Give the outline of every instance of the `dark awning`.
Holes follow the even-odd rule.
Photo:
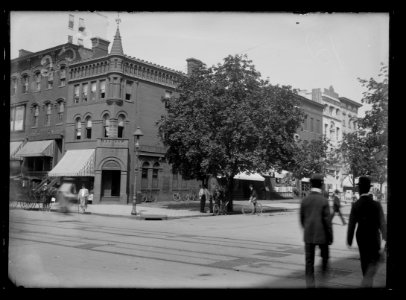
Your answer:
[[[41,156],[53,157],[54,155],[54,140],[44,140],[40,141],[31,141],[26,143],[15,155],[17,157],[43,157]]]

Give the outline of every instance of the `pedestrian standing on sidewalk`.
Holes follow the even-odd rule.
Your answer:
[[[205,213],[205,204],[208,194],[209,194],[206,186],[204,185],[200,185],[199,195],[200,203],[200,211],[201,213]]]
[[[83,213],[84,213],[87,207],[87,201],[89,196],[89,192],[87,188],[86,188],[84,184],[82,184],[82,188],[80,189],[78,194],[79,206],[82,212]]]
[[[342,225],[346,225],[346,222],[342,214],[341,209],[340,211],[341,205],[339,196],[339,192],[340,191],[336,190],[335,191],[332,197],[333,197],[333,212],[331,217],[332,221],[334,217],[337,212],[340,217],[342,222]]]
[[[315,258],[315,249],[317,245],[320,250],[320,255],[322,259],[322,275],[324,280],[328,272],[329,248],[333,241],[333,234],[331,222],[330,209],[328,201],[323,195],[322,189],[324,180],[322,174],[313,174],[310,179],[311,189],[309,194],[302,200],[300,208],[300,221],[301,225],[304,230],[305,256],[306,267],[305,265],[306,286],[309,288],[315,288],[314,262]]]
[[[253,204],[254,208],[252,214],[255,214],[256,212],[257,195],[257,193],[253,186],[253,184],[250,184],[249,187],[250,191],[250,195],[249,202],[251,202]]]
[[[358,185],[360,196],[359,200],[354,203],[351,209],[347,233],[347,243],[348,247],[351,247],[356,226],[357,226],[356,237],[360,256],[362,275],[363,273],[362,287],[372,287],[375,274],[376,274],[380,258],[381,244],[381,236],[386,242],[386,223],[385,218],[381,204],[373,199],[369,192],[371,185],[369,177],[365,176],[361,176],[358,181]]]

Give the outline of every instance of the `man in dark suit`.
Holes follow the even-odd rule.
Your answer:
[[[384,240],[386,240],[386,223],[385,218],[381,204],[373,199],[372,195],[369,194],[371,183],[370,179],[366,176],[361,176],[358,181],[358,185],[360,197],[358,201],[354,203],[351,209],[347,234],[347,243],[349,247],[351,247],[356,226],[357,224],[356,238],[359,250],[362,272],[363,274],[362,287],[372,287],[374,277],[376,273],[380,257],[381,243],[381,235]]]
[[[305,266],[306,280],[306,286],[309,288],[315,288],[315,282],[314,269],[315,249],[317,245],[320,249],[320,255],[322,259],[322,274],[324,278],[328,273],[329,247],[333,241],[333,235],[330,212],[330,209],[328,201],[322,194],[322,188],[324,180],[322,174],[313,174],[310,179],[311,189],[309,195],[302,200],[300,208],[300,222],[304,230],[305,254],[306,268]]]

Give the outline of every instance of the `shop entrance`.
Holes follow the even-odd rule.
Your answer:
[[[103,198],[114,197],[119,197],[120,195],[120,185],[121,171],[119,170],[102,170],[102,191],[101,195]]]

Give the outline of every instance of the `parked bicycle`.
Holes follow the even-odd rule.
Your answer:
[[[228,208],[229,201],[218,201],[214,203],[213,208],[213,215],[221,215],[219,214],[227,215],[227,206]]]
[[[156,200],[156,195],[151,191],[153,190],[149,190],[145,191],[142,191],[141,194],[141,201],[144,202],[155,202]]]
[[[254,207],[255,209],[255,213],[261,216],[263,208],[261,203],[257,200],[256,199],[255,203],[253,201],[249,200],[248,203],[242,206],[242,213],[245,214],[243,215],[254,214]],[[255,205],[255,208],[254,206]]]

